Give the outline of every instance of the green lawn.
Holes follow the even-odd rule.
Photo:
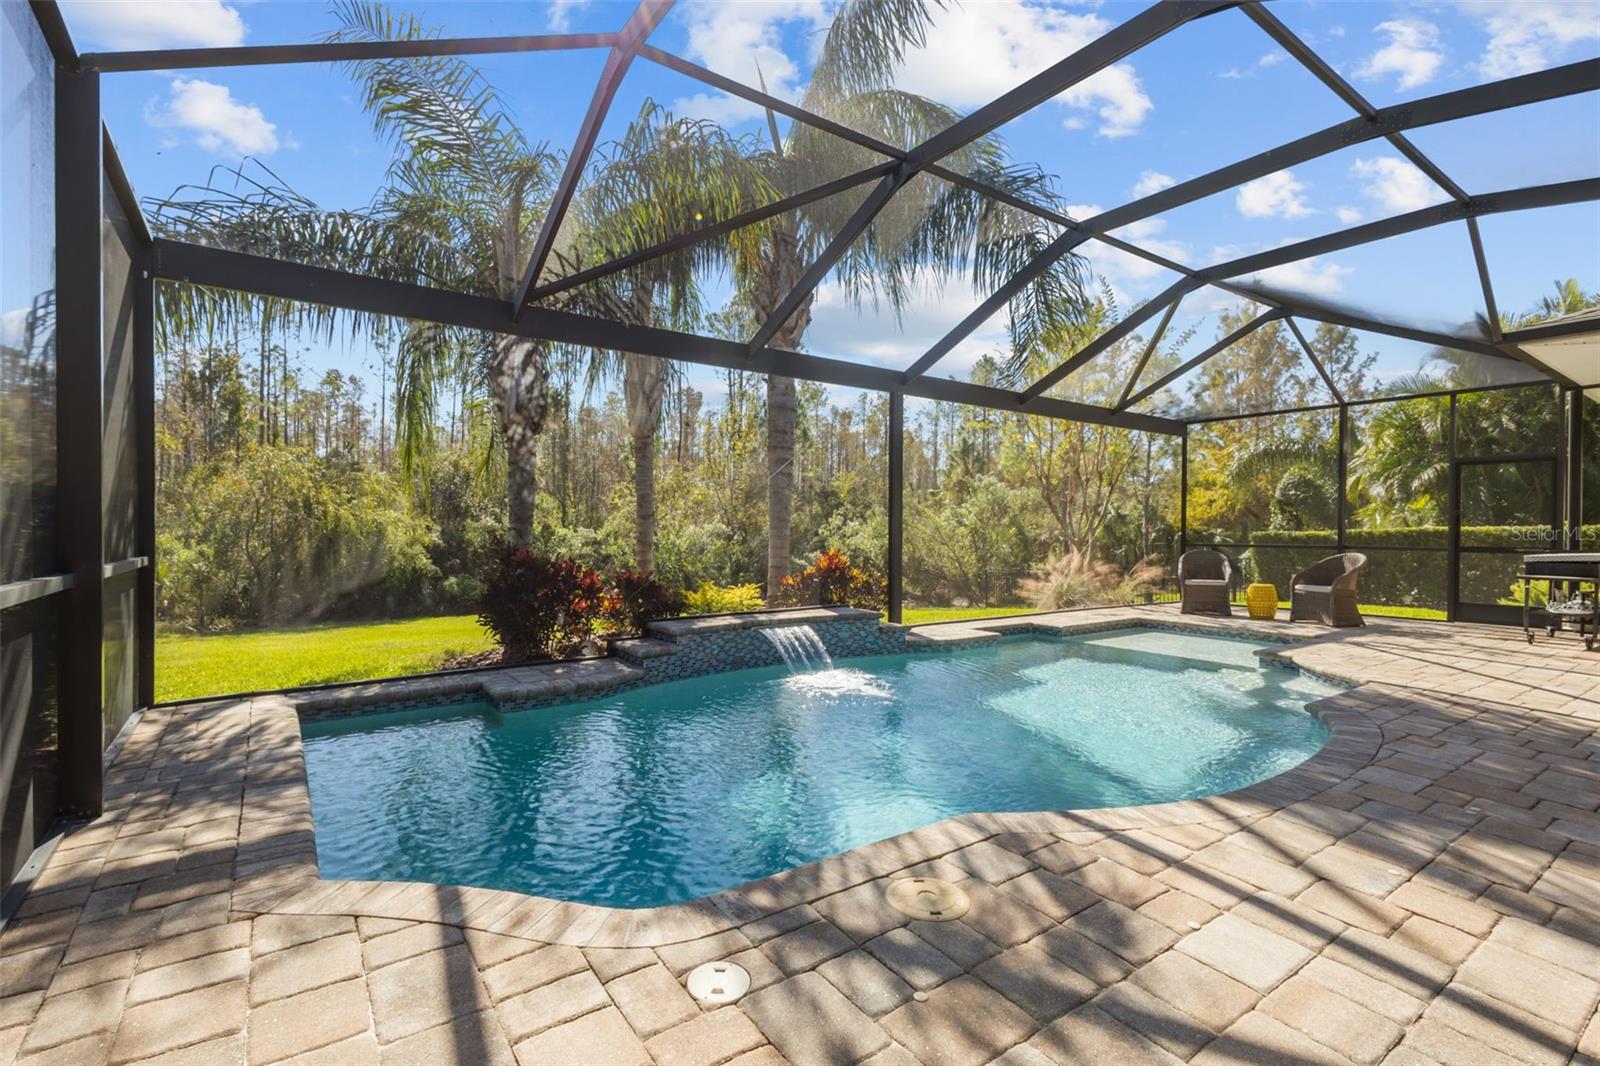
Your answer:
[[[903,624],[912,625],[1033,613],[1031,608],[1024,606],[1011,606],[1007,607],[903,607],[902,616]]]
[[[1365,615],[1383,617],[1390,617],[1432,620],[1445,620],[1447,616],[1444,611],[1429,608],[1368,604],[1358,604],[1359,610]],[[1289,601],[1280,601],[1278,605],[1281,612],[1287,612],[1290,607]]]
[[[436,668],[446,658],[493,648],[492,638],[478,625],[475,614],[364,624],[337,623],[209,635],[162,632],[156,637],[156,701],[411,674]]]
[[[364,624],[336,623],[202,636],[163,630],[156,640],[156,700],[160,702],[215,695],[414,674],[434,669],[447,658],[490,649],[494,644],[472,614]],[[1028,613],[1026,607],[906,607],[903,622],[911,625]],[[1442,620],[1444,613],[1427,609],[1362,605],[1364,614]]]

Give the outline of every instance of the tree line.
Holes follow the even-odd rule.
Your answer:
[[[469,609],[487,550],[498,539],[606,567],[627,564],[677,586],[754,583],[775,590],[797,565],[828,546],[879,561],[886,546],[886,397],[833,402],[824,388],[788,378],[731,371],[710,399],[666,360],[163,283],[158,321],[166,362],[160,413],[163,617],[188,626],[259,624],[334,614]],[[160,235],[510,301],[528,279],[538,306],[804,351],[813,298],[784,302],[821,249],[871,192],[869,183],[726,233],[706,226],[873,165],[872,153],[801,123],[740,136],[647,102],[615,141],[598,149],[538,276],[523,279],[566,158],[525,138],[492,84],[463,56],[434,56],[347,63],[358,99],[393,152],[387,185],[363,210],[324,210],[257,165],[145,204]],[[1126,430],[934,403],[914,412],[907,432],[907,592],[925,602],[999,604],[1069,595],[1022,584],[1051,559],[1078,558],[1072,582],[1107,589],[1149,560],[1169,561],[1177,515],[1177,455],[1172,440]],[[852,300],[901,308],[925,284],[959,279],[990,292],[1054,238],[1036,215],[925,174],[897,192],[829,275]],[[916,144],[960,117],[947,107],[892,87],[901,54],[921,42],[933,10],[927,3],[849,0],[821,40],[802,106],[891,143]],[[1005,386],[1036,379],[1120,319],[1123,311],[1077,255],[1062,256],[1008,305],[1006,345],[977,363],[972,380]],[[1272,322],[1140,406],[1190,410],[1222,400],[1241,411],[1297,405],[1318,385],[1281,323]],[[1136,332],[1057,385],[1055,393],[1110,407],[1179,364],[1184,336],[1152,346]],[[1055,177],[1012,160],[992,135],[942,161],[1017,196],[1059,207]],[[304,373],[293,347],[358,334],[381,354],[376,397],[358,376]],[[363,0],[334,3],[340,41],[420,39],[433,32],[421,18]],[[1372,364],[1347,329],[1323,325],[1312,340],[1330,373],[1357,384]],[[703,240],[620,270],[605,264],[704,228]],[[1265,456],[1281,433],[1238,422],[1248,453]],[[1261,310],[1241,304],[1220,316],[1218,336]]]

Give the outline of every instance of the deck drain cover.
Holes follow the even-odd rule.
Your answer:
[[[957,919],[968,911],[970,903],[967,893],[950,882],[935,878],[912,877],[893,880],[887,891],[888,902],[901,912],[921,920],[946,921]]]
[[[720,1005],[734,1002],[749,990],[751,980],[747,970],[731,961],[708,962],[695,968],[689,975],[687,983],[688,991],[697,1001],[707,1004]]]

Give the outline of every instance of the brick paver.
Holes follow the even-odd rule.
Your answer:
[[[294,706],[281,696],[146,712],[108,774],[106,815],[65,838],[0,939],[0,1064],[182,1062],[213,1064],[594,1063],[778,1066],[782,1063],[1208,1063],[1570,1063],[1600,1058],[1600,658],[1568,642],[1527,647],[1515,631],[1378,620],[1359,631],[1180,617],[1161,608],[1051,616],[1045,623],[1086,627],[1135,619],[1283,635],[1307,642],[1274,652],[1310,670],[1360,684],[1317,705],[1334,739],[1304,768],[1231,796],[1126,811],[976,815],[939,824],[685,906],[623,913],[481,890],[319,880]],[[913,922],[886,905],[882,892],[895,876],[959,880],[973,908],[956,922]],[[735,1006],[696,1005],[682,986],[690,968],[728,958],[750,971],[753,990]]]

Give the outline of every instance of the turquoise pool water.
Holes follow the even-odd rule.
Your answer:
[[[652,686],[580,704],[500,714],[480,704],[303,724],[320,866],[324,877],[411,880],[492,887],[605,905],[640,907],[687,900],[961,813],[1105,807],[1182,799],[1232,790],[1291,768],[1321,748],[1328,734],[1303,706],[1335,689],[1283,668],[1257,666],[1251,643],[1162,632],[1125,630],[1063,640],[1012,638],[988,648],[946,654],[850,659],[834,670],[793,675],[784,667],[747,670]]]

